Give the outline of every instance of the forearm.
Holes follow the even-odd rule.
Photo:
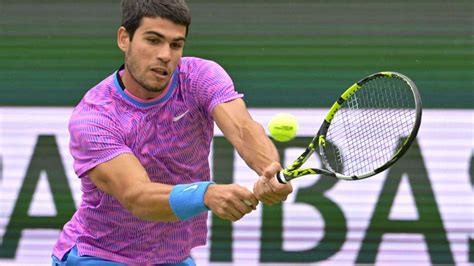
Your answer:
[[[177,221],[178,219],[172,210],[169,201],[170,194],[174,186],[164,184],[149,182],[141,182],[128,190],[122,197],[122,204],[135,216],[143,220],[158,221]]]
[[[235,147],[240,155],[250,168],[251,168],[260,175],[262,175],[264,169],[274,162],[279,162],[279,156],[276,148],[272,142],[267,136],[262,126],[254,120],[250,120],[240,128],[240,140],[236,143]]]
[[[170,185],[152,182],[147,173],[136,157],[132,154],[123,154],[97,166],[89,171],[88,175],[94,184],[101,190],[117,199],[123,206],[135,216],[143,220],[162,221],[169,221],[184,220],[207,210],[203,202],[204,194],[210,182],[198,182],[190,184]]]
[[[203,201],[208,188],[214,182],[202,181],[189,184],[180,184],[173,186],[149,182],[136,186],[130,193],[126,200],[128,204],[128,209],[136,216],[143,220],[164,221],[186,220],[209,210]]]
[[[222,103],[215,107],[212,113],[217,124],[227,138],[232,144],[250,168],[251,168],[261,176],[265,168],[274,162],[279,162],[279,156],[275,147],[271,141],[267,136],[263,128],[260,124],[253,120],[249,112],[248,112],[242,99],[237,99],[226,103]]]

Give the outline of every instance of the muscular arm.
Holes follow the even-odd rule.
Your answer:
[[[271,141],[266,135],[262,126],[251,118],[242,99],[237,99],[229,102],[219,104],[214,109],[212,113],[217,125],[232,144],[247,164],[252,169],[261,176],[269,165],[274,162],[279,162],[279,158],[277,150]]]
[[[170,206],[169,199],[173,186],[159,183],[151,182],[144,168],[135,156],[131,154],[123,154],[107,162],[100,164],[88,172],[89,177],[98,188],[118,199],[121,204],[134,215],[142,220],[161,221],[175,221],[179,220],[174,213]],[[234,221],[238,220],[257,206],[258,202],[252,193],[245,188],[235,184],[227,185],[210,185],[204,197],[204,203],[209,208],[217,215],[223,219]],[[251,201],[251,206],[244,205],[241,200]]]
[[[146,171],[136,157],[132,154],[123,154],[97,166],[88,172],[89,177],[98,188],[114,197],[127,209],[134,215],[143,220],[166,221],[175,221],[179,219],[174,214],[169,204],[169,196],[173,186],[169,185],[151,182]]]
[[[257,199],[268,205],[272,205],[280,202],[286,199],[288,194],[290,194],[293,190],[291,183],[283,185],[279,183],[274,177],[281,167],[279,163],[279,158],[277,150],[269,138],[267,137],[263,128],[260,124],[253,120],[248,112],[242,99],[237,99],[229,102],[220,104],[214,108],[213,113],[215,121],[226,137],[230,141],[247,164],[251,168],[261,176],[254,185],[253,191]]]

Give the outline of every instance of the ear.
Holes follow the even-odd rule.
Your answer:
[[[130,41],[129,35],[126,29],[123,26],[119,28],[117,34],[117,43],[119,48],[124,52],[126,52],[127,51],[129,47]]]

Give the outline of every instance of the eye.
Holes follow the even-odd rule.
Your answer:
[[[183,44],[181,43],[171,43],[171,45],[170,45],[172,49],[178,50],[182,48],[183,46]]]
[[[156,44],[160,43],[160,40],[155,38],[148,38],[147,41],[152,44]]]

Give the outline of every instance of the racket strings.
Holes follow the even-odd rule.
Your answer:
[[[361,88],[343,104],[342,108],[336,114],[330,125],[326,138],[329,144],[324,150],[328,168],[338,173],[346,175],[361,175],[369,172],[381,166],[391,159],[401,146],[400,139],[406,137],[411,133],[416,117],[416,106],[410,86],[404,80],[396,78],[380,77],[363,84]]]

